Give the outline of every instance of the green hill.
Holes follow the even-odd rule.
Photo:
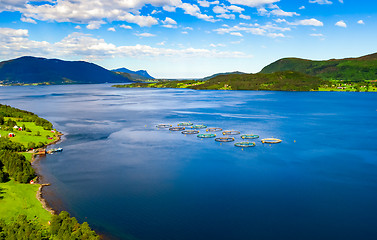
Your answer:
[[[160,88],[185,88],[207,90],[270,90],[293,91],[306,91],[317,90],[323,84],[327,84],[328,82],[317,77],[307,75],[302,73],[289,71],[279,72],[267,74],[262,73],[252,74],[237,74],[219,75],[210,79],[205,81],[201,80],[170,81],[154,83],[138,83],[123,85],[116,85],[113,87],[137,88],[135,87]]]
[[[297,58],[283,58],[263,68],[261,73],[271,73],[283,71],[295,71],[329,80],[343,80],[352,81],[377,80],[377,53],[372,54],[356,58],[334,59],[319,61],[315,61]]]

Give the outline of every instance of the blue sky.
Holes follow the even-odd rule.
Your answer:
[[[153,76],[159,78],[198,78],[221,72],[240,71],[250,73],[258,72],[266,65],[280,58],[287,57],[297,57],[313,59],[326,59],[359,56],[377,52],[377,2],[370,0],[236,0],[214,1],[200,0],[51,0],[44,1],[0,0],[0,60],[5,60],[26,55],[73,60],[83,60],[93,62],[109,69],[124,67],[134,70],[145,69]]]

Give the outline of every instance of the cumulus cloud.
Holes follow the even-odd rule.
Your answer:
[[[213,16],[205,15],[207,14],[202,14],[199,7],[196,5],[194,4],[184,3],[179,6],[179,7],[183,9],[185,13],[186,14],[197,17],[198,18],[207,21],[211,22],[215,22],[217,20],[214,20]]]
[[[300,8],[299,6],[299,10],[301,10],[305,9],[305,6],[301,6]]]
[[[135,33],[136,36],[143,37],[152,37],[156,36],[156,35],[149,33]]]
[[[295,12],[286,12],[280,9],[275,9],[270,12],[272,15],[279,16],[290,16],[288,17],[297,16],[301,15]]]
[[[268,4],[272,4],[276,2],[278,2],[281,0],[228,0],[231,4],[242,5],[252,7],[257,7]]]
[[[37,22],[33,19],[29,18],[21,17],[21,21],[24,22],[35,24],[37,24]]]
[[[296,25],[313,26],[323,26],[323,23],[320,21],[314,18],[310,18],[312,19],[307,19],[295,21],[296,22],[288,23],[291,25]]]
[[[285,36],[282,32],[289,31],[292,29],[288,28],[283,28],[278,26],[274,24],[267,24],[262,26],[258,26],[251,24],[241,24],[231,27],[227,25],[223,25],[223,27],[221,28],[216,29],[213,31],[219,34],[228,34],[236,36],[243,36],[241,32],[248,33],[255,35],[265,36],[274,38],[279,37],[285,37]]]
[[[174,20],[168,17],[166,17],[165,20],[162,21],[163,25],[164,23],[163,27],[168,28],[177,28],[176,24],[178,23]]]
[[[126,29],[134,29],[132,27],[128,25],[123,24],[118,27],[120,27]]]
[[[157,48],[146,45],[120,46],[105,42],[105,40],[92,37],[90,34],[76,33],[70,34],[58,42],[52,43],[41,41],[33,41],[28,38],[28,30],[20,29],[0,28],[0,53],[3,58],[11,58],[23,56],[26,54],[37,56],[52,57],[67,58],[71,59],[76,58],[91,60],[95,60],[118,57],[183,57],[234,58],[239,58],[252,57],[241,52],[233,51],[221,51],[205,49],[191,48],[174,49],[164,48]]]
[[[81,26],[78,25],[73,28],[78,29],[80,30],[81,28]]]
[[[102,24],[105,24],[105,22],[101,20],[99,21],[93,21],[89,22],[89,23],[86,27],[86,28],[91,30],[98,29],[99,29]]]
[[[347,26],[347,24],[342,20],[341,20],[337,22],[336,21],[335,26],[346,28]]]
[[[244,36],[239,32],[231,32],[230,35],[242,37]]]
[[[356,22],[359,24],[365,24],[363,20],[360,20]]]
[[[114,27],[111,27],[106,30],[114,32],[116,31]]]
[[[223,44],[219,43],[220,44],[214,44],[212,43],[208,46],[216,48],[217,47],[224,47],[227,45]]]
[[[324,4],[332,4],[332,2],[328,0],[309,0],[309,3],[315,3],[323,5]]]
[[[199,0],[197,1],[200,6],[203,7],[210,7],[210,5],[215,5],[219,4],[219,1],[215,1],[211,2],[204,0],[203,1]]]
[[[310,35],[310,36],[317,37],[322,37],[325,35],[318,33],[313,33],[311,34]]]
[[[240,13],[239,17],[246,20],[250,20],[252,18],[250,16],[241,14]]]

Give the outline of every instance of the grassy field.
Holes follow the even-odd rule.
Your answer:
[[[12,141],[21,143],[26,147],[27,147],[29,142],[32,142],[36,144],[41,143],[39,142],[46,144],[50,143],[56,140],[57,138],[54,133],[48,130],[44,130],[42,126],[36,126],[34,122],[25,122],[19,121],[18,122],[16,118],[10,118],[11,119],[16,121],[17,122],[17,126],[22,127],[24,124],[27,130],[28,129],[32,132],[23,131],[19,131],[16,129],[12,129],[6,130],[5,131],[4,126],[0,129],[0,135],[2,136],[6,136],[10,133],[14,133],[15,135],[16,136],[11,138]],[[52,139],[48,139],[48,137],[52,137]],[[5,118],[6,120],[9,119],[9,118]]]
[[[23,184],[17,183],[13,180],[6,183],[0,183],[0,218],[6,220],[4,221],[9,221],[12,217],[16,217],[20,214],[24,214],[31,220],[36,219],[43,224],[47,224],[50,220],[52,215],[48,211],[43,208],[41,203],[37,200],[36,195],[37,191],[39,187],[39,184]]]
[[[42,204],[37,200],[36,195],[40,184],[23,184],[16,182],[12,179],[11,181],[4,183],[0,183],[0,218],[8,222],[12,217],[16,217],[20,214],[24,214],[31,220],[36,219],[43,224],[46,224],[50,220],[52,215],[42,207]],[[37,145],[41,143],[45,145],[54,141],[57,140],[58,136],[50,130],[44,130],[42,126],[38,126],[33,122],[24,122],[20,119],[6,117],[5,120],[11,119],[17,122],[17,126],[21,127],[24,125],[28,131],[20,131],[11,127],[1,126],[0,131],[1,136],[6,136],[10,133],[14,133],[16,137],[9,138],[11,141],[20,143],[27,147],[29,143],[33,143]],[[32,153],[22,152],[21,154],[25,156],[27,160],[32,161]]]

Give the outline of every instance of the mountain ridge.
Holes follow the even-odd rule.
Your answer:
[[[104,68],[93,63],[82,61],[68,61],[57,59],[49,59],[40,57],[26,56],[0,62],[0,83],[5,84],[75,84],[104,83],[109,82],[116,83],[131,82],[131,79],[112,72]]]

